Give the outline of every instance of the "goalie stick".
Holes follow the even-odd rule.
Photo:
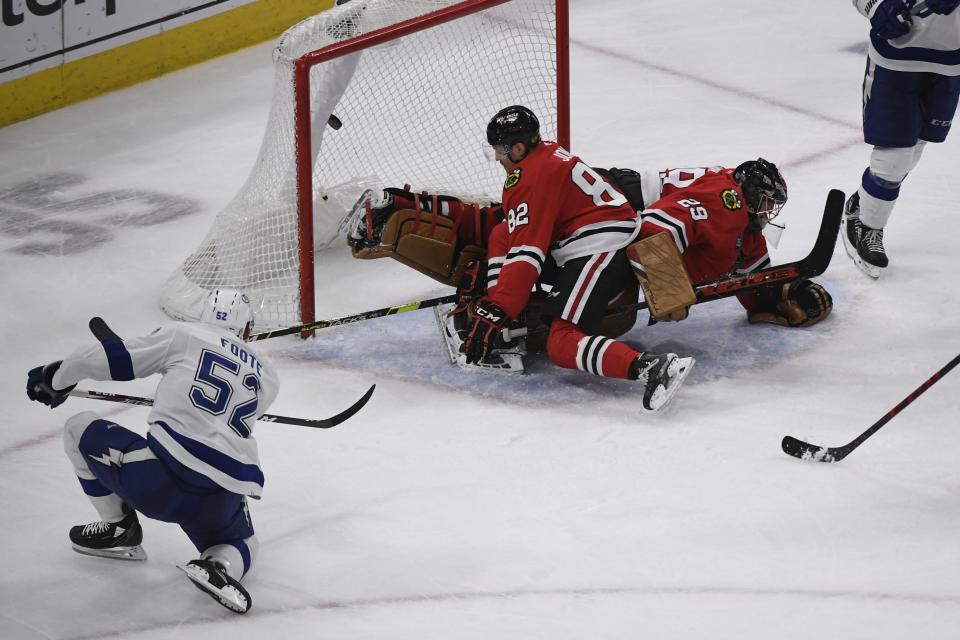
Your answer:
[[[323,419],[311,419],[269,414],[263,414],[258,421],[271,422],[324,429],[333,427],[345,421],[357,413],[368,401],[372,395],[376,386],[374,383],[360,399],[347,409],[329,418]],[[68,392],[70,396],[144,406],[152,406],[155,401],[151,398],[125,395],[99,391],[75,389]]]
[[[781,445],[783,451],[789,455],[802,459],[828,463],[837,462],[843,459],[910,404],[957,365],[960,361],[959,354],[865,431],[849,443],[839,447],[824,447],[808,443],[788,435],[783,438]]]
[[[786,282],[801,278],[811,278],[823,273],[829,265],[837,240],[845,198],[844,192],[833,189],[828,194],[818,235],[813,247],[808,255],[800,260],[778,266],[771,267],[746,275],[720,279],[695,285],[696,304],[735,295],[770,284]],[[448,295],[370,311],[328,320],[322,320],[278,330],[251,335],[248,342],[301,333],[433,307],[458,301],[455,294]],[[647,308],[647,301],[607,310],[608,315]],[[526,335],[522,329],[510,335],[516,337]]]

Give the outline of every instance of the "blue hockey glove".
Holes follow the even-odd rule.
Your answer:
[[[465,345],[466,364],[477,363],[485,359],[490,350],[491,346],[500,334],[502,328],[508,319],[504,310],[486,298],[480,298],[472,307],[472,319],[468,329]]]
[[[908,33],[912,22],[910,16],[910,8],[904,0],[884,0],[877,7],[870,19],[873,33],[884,39],[894,39]]]
[[[27,394],[30,399],[45,404],[52,408],[57,407],[65,401],[69,393],[76,385],[72,385],[66,389],[60,390],[54,389],[52,385],[52,378],[61,365],[62,361],[58,361],[44,366],[38,366],[28,372]]]
[[[938,14],[945,15],[952,13],[960,4],[960,0],[927,0],[927,8],[933,12]]]

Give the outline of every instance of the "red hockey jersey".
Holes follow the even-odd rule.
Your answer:
[[[661,173],[662,187],[661,198],[642,211],[641,238],[665,231],[670,234],[682,254],[684,262],[693,283],[701,283],[714,280],[728,274],[744,274],[768,266],[770,262],[766,242],[762,234],[747,232],[748,214],[740,187],[733,179],[733,169],[717,168],[708,169],[673,169]],[[744,295],[739,298],[746,308],[752,309],[754,295]]]
[[[580,159],[554,142],[544,141],[514,167],[504,184],[501,204],[506,215],[507,245],[505,255],[493,255],[500,248],[491,246],[490,263],[496,278],[487,295],[511,317],[516,317],[527,304],[532,289],[549,253],[560,267],[570,259],[626,247],[637,235],[638,217],[623,195]]]

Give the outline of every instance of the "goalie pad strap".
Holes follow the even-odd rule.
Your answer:
[[[658,320],[678,320],[686,317],[687,308],[696,302],[696,296],[679,250],[668,233],[660,232],[639,241],[627,247],[626,254],[644,293],[651,315]]]

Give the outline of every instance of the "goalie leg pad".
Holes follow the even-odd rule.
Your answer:
[[[651,315],[658,320],[681,320],[686,318],[689,306],[696,302],[696,296],[679,250],[668,233],[662,232],[643,239],[626,248],[627,255],[647,302]]]
[[[444,216],[410,209],[403,209],[393,213],[383,228],[380,246],[372,248],[364,248],[355,243],[351,245],[353,256],[359,259],[393,258],[445,285],[456,287],[471,260],[484,258],[486,251],[477,245],[459,246],[455,220]]]

